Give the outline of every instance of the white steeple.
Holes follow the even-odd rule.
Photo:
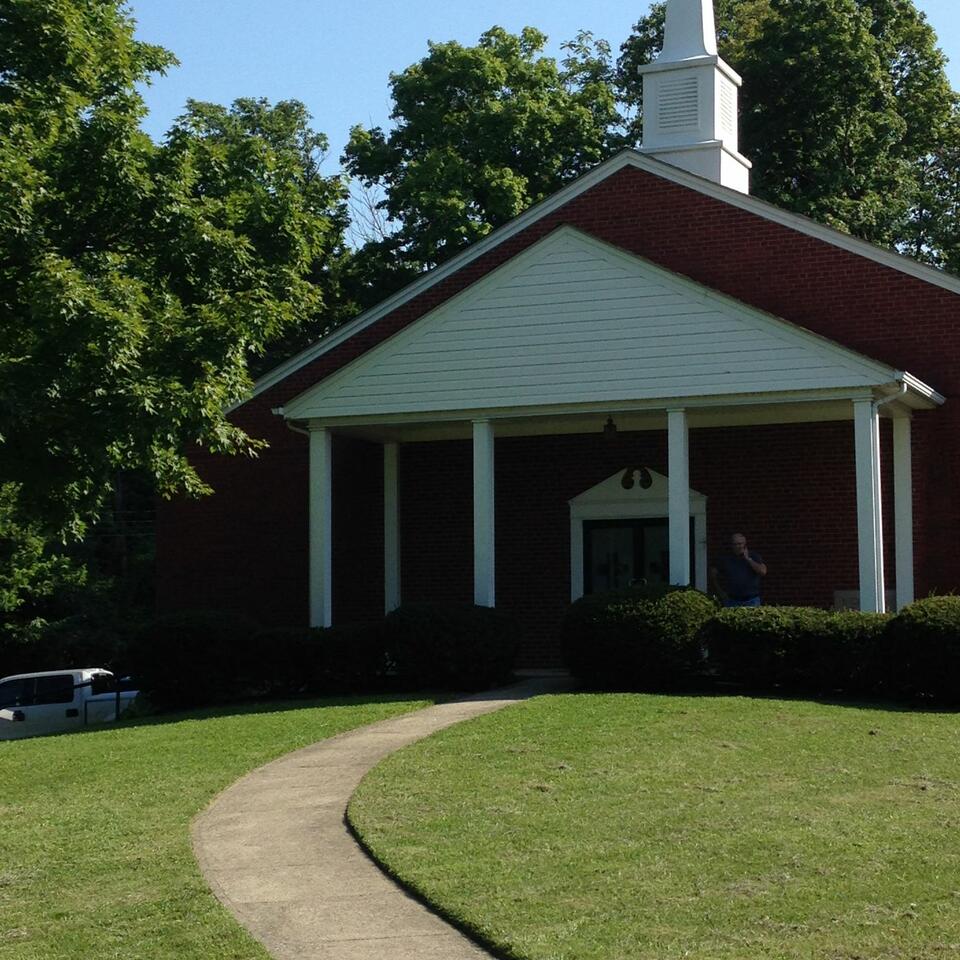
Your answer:
[[[709,0],[671,0],[667,5],[663,48],[659,60],[671,62],[698,57],[718,55],[713,5]]]
[[[742,79],[717,53],[713,0],[667,0],[664,45],[658,60],[642,68],[644,113],[642,151],[690,172],[745,193],[749,192],[750,162],[738,152],[737,101]]]

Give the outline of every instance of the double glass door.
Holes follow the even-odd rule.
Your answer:
[[[644,518],[636,519],[584,520],[584,592],[588,594],[605,592],[643,583],[652,584],[664,584],[669,582],[669,534],[667,518]],[[693,521],[691,517],[691,576],[694,574]]]

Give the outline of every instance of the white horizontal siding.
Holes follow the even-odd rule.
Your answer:
[[[559,231],[288,405],[288,417],[324,417],[399,413],[718,394],[869,386],[877,382],[877,365],[808,334],[567,228]]]

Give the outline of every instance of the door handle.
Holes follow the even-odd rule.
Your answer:
[[[67,718],[75,718],[79,716],[79,710],[76,708],[70,708],[66,710],[65,714]]]

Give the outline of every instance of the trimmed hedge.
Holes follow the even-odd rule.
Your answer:
[[[102,613],[89,612],[73,615],[40,628],[36,637],[25,641],[0,632],[0,675],[93,666],[123,672],[127,666],[127,647],[130,635],[139,628],[116,616],[114,611],[108,609]]]
[[[388,650],[388,643],[383,620],[371,623],[344,624],[311,632],[319,645],[319,656],[314,662],[310,682],[312,692],[328,694],[333,693],[357,693],[383,689],[392,666]]]
[[[731,608],[720,610],[705,626],[703,636],[709,655],[710,668],[723,678],[738,681],[755,688],[783,687],[793,689],[824,691],[842,690],[853,693],[879,692],[889,686],[885,633],[891,615],[861,613],[849,611],[835,612],[815,608],[770,606],[751,608]]]
[[[401,684],[459,690],[478,690],[507,681],[513,668],[519,643],[518,629],[511,617],[488,607],[428,604],[407,604],[390,613],[384,622],[384,633],[389,654],[395,665],[397,679]]]
[[[890,623],[888,634],[890,657],[896,667],[899,686],[904,693],[911,696],[932,696],[945,703],[960,703],[960,596],[934,596],[917,601],[904,608]]]
[[[567,665],[575,676],[591,686],[618,689],[665,689],[688,683],[697,673],[702,661],[700,630],[716,610],[715,600],[694,589],[660,586],[639,586],[604,594],[585,596],[570,606],[562,624],[561,633]]]
[[[252,622],[232,614],[213,611],[199,611],[160,617],[137,635],[129,653],[136,680],[154,703],[162,707],[193,706],[254,697],[278,697],[317,694],[357,693],[382,688],[389,667],[383,623],[344,625],[325,629],[293,628],[258,629]]]
[[[155,705],[163,707],[183,707],[217,703],[249,695],[256,669],[255,661],[260,660],[252,642],[259,631],[255,623],[232,612],[196,611],[166,615],[158,618],[134,635],[128,653],[132,673],[139,687]]]

